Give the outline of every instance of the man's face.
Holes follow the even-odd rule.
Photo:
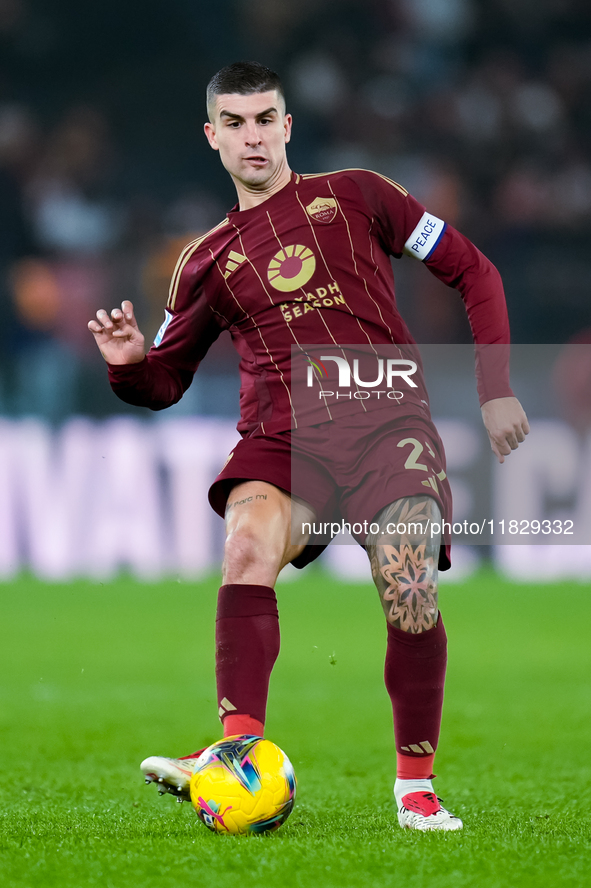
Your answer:
[[[219,150],[222,163],[233,178],[250,189],[263,190],[276,179],[287,166],[286,143],[290,140],[292,116],[286,113],[282,97],[273,90],[268,92],[247,95],[227,94],[216,96],[215,107],[209,109],[211,119],[205,126],[205,133],[212,148]]]

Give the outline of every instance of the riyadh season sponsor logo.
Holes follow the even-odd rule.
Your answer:
[[[375,378],[362,379],[358,357],[350,363],[346,356],[324,355],[312,358],[307,352],[305,356],[308,363],[306,374],[306,387],[311,388],[320,383],[319,399],[350,399],[364,400],[374,397],[378,398],[383,397],[398,401],[404,397],[404,391],[394,387],[405,385],[411,388],[418,388],[412,377],[417,372],[417,363],[409,359],[375,357]],[[329,381],[329,371],[327,365],[330,361],[332,371],[336,363],[337,373],[336,384]]]
[[[303,245],[289,245],[277,252],[270,262],[267,271],[267,278],[272,287],[281,292],[293,292],[304,286],[313,276],[316,266],[316,259],[311,249]]]

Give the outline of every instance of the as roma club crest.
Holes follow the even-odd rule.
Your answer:
[[[337,204],[335,198],[320,197],[316,197],[313,202],[305,208],[310,217],[316,221],[324,223],[329,223],[333,221],[336,216],[337,210]]]

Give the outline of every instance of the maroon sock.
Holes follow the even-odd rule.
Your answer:
[[[216,622],[216,673],[219,714],[223,723],[226,716],[245,716],[264,726],[270,674],[279,652],[280,639],[277,603],[274,590],[268,586],[231,584],[223,586],[219,589]]]
[[[442,619],[440,614],[437,626],[429,630],[416,634],[412,634],[389,625],[385,669],[385,682],[393,707],[396,748],[399,755],[426,758],[432,756],[437,747],[440,729],[447,658],[447,639]]]

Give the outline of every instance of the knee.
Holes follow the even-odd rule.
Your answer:
[[[261,535],[256,529],[246,526],[235,529],[228,534],[225,543],[222,571],[224,584],[252,582],[257,584],[273,586],[280,569],[281,551],[276,551],[272,541],[263,539]]]
[[[437,570],[434,558],[424,558],[422,547],[379,547],[372,560],[372,571],[387,621],[392,626],[414,634],[428,630],[436,624],[438,612]]]
[[[414,635],[428,630],[436,626],[438,614],[438,604],[437,587],[435,583],[427,581],[416,585],[411,591],[405,582],[393,582],[382,594],[382,602],[387,622],[391,625]]]

